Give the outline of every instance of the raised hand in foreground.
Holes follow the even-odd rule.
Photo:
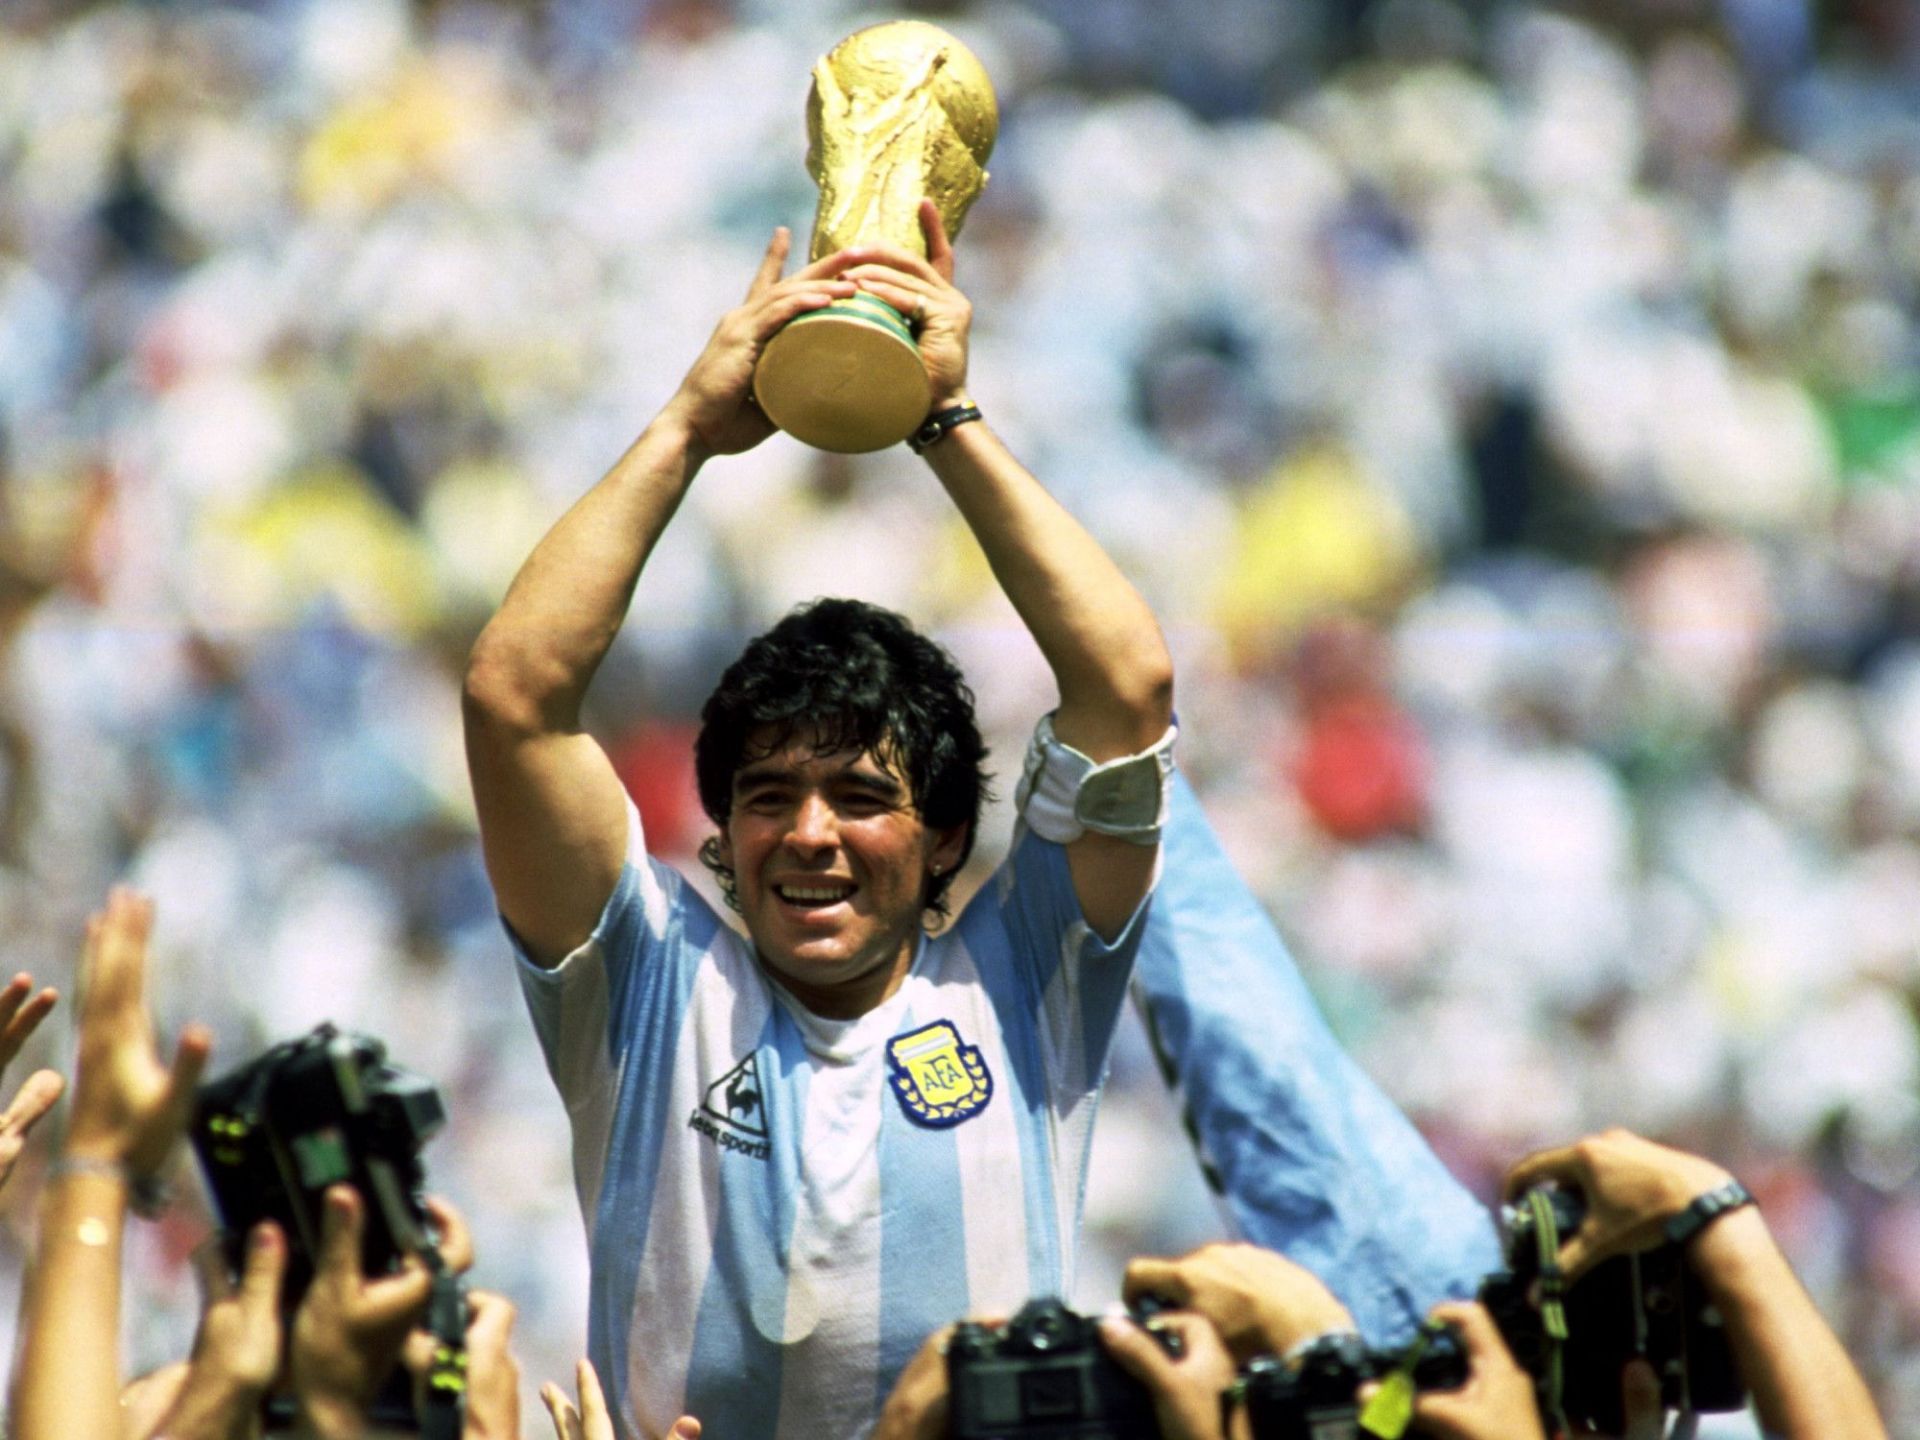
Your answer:
[[[569,1400],[559,1385],[550,1382],[541,1388],[541,1397],[553,1422],[556,1440],[616,1440],[616,1431],[597,1373],[588,1359],[578,1361],[576,1375],[579,1403],[577,1407]],[[681,1416],[673,1425],[666,1440],[699,1440],[702,1429],[700,1422],[692,1416]]]
[[[205,1026],[190,1025],[182,1031],[171,1066],[160,1060],[145,992],[147,948],[155,914],[152,901],[122,887],[110,893],[105,911],[89,919],[80,977],[79,1045],[75,1081],[63,1160],[74,1166],[118,1167],[136,1182],[157,1176],[188,1124],[195,1090],[212,1044]]]
[[[1503,1188],[1509,1200],[1548,1180],[1577,1190],[1585,1199],[1586,1215],[1577,1232],[1562,1243],[1559,1260],[1570,1280],[1610,1256],[1652,1248],[1663,1242],[1663,1227],[1697,1198],[1724,1185],[1733,1177],[1712,1161],[1650,1141],[1621,1129],[1612,1129],[1566,1146],[1535,1152],[1510,1167]]]
[[[39,1250],[29,1276],[21,1320],[22,1338],[14,1379],[11,1431],[16,1440],[119,1440],[120,1258],[125,1214],[134,1191],[156,1177],[185,1129],[195,1088],[212,1042],[204,1026],[184,1030],[171,1066],[159,1060],[146,995],[146,950],[153,919],[153,905],[127,889],[116,889],[88,924],[78,978],[78,1061],[67,1133],[42,1202]],[[4,993],[18,997],[0,1038],[22,1039],[52,1003],[43,995],[29,1002],[18,980]]]
[[[872,1440],[944,1440],[948,1432],[949,1395],[947,1349],[957,1327],[948,1324],[929,1336],[904,1368],[886,1400]],[[584,1440],[597,1440],[590,1433]],[[561,1440],[576,1440],[568,1435]]]
[[[33,1126],[50,1111],[64,1089],[64,1080],[56,1071],[43,1069],[30,1075],[0,1114],[0,1186],[4,1186],[23,1150]],[[34,993],[32,976],[21,972],[0,993],[0,1073],[10,1066],[32,1033],[53,1009],[59,995],[51,986]]]

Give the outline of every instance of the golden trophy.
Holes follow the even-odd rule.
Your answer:
[[[814,68],[808,107],[808,170],[821,191],[809,255],[813,260],[855,244],[885,242],[924,256],[927,247],[918,218],[922,197],[933,199],[951,238],[987,181],[985,166],[997,134],[997,106],[991,83],[976,57],[952,35],[924,21],[895,21],[862,29],[836,45]],[[902,441],[924,422],[931,396],[909,319],[876,297],[863,293],[793,319],[769,342],[755,370],[755,400],[773,423],[810,446],[841,453],[867,453]]]

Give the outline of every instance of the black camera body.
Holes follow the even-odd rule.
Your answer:
[[[324,1191],[335,1183],[352,1185],[366,1201],[362,1267],[369,1276],[390,1272],[405,1254],[422,1252],[432,1244],[423,1199],[422,1145],[445,1124],[445,1108],[432,1081],[388,1063],[382,1042],[324,1023],[303,1037],[275,1046],[253,1061],[200,1087],[190,1136],[224,1227],[221,1244],[235,1274],[242,1268],[246,1235],[255,1224],[271,1219],[288,1238],[289,1260],[282,1307],[290,1315],[311,1281],[320,1241]]]
[[[1002,1331],[974,1323],[959,1324],[948,1346],[949,1436],[961,1440],[1159,1440],[1151,1393],[1113,1361],[1100,1341],[1096,1320],[1073,1311],[1057,1299],[1038,1299],[1026,1304]],[[1134,1317],[1143,1323],[1162,1307],[1149,1301],[1134,1306]],[[1177,1336],[1149,1331],[1172,1353],[1178,1353]]]
[[[466,1320],[464,1289],[441,1265],[424,1206],[423,1145],[445,1122],[445,1108],[431,1080],[388,1063],[382,1042],[323,1023],[303,1037],[277,1045],[250,1063],[199,1087],[190,1136],[223,1226],[220,1240],[228,1267],[240,1274],[248,1231],[262,1221],[274,1221],[288,1240],[288,1265],[281,1293],[282,1316],[289,1322],[313,1278],[321,1238],[324,1192],[334,1184],[350,1184],[365,1200],[361,1265],[367,1275],[390,1273],[408,1253],[425,1255],[436,1275],[428,1322],[449,1353],[462,1350]],[[397,1368],[373,1402],[368,1418],[374,1424],[450,1437],[460,1433],[458,1390],[430,1389],[426,1414],[415,1414],[409,1376]],[[269,1399],[262,1416],[269,1431],[293,1424],[292,1406],[284,1396]]]
[[[1361,1440],[1359,1386],[1402,1368],[1410,1351],[1368,1347],[1356,1333],[1328,1335],[1304,1349],[1294,1365],[1274,1356],[1257,1357],[1244,1368],[1242,1382],[1243,1401],[1255,1440]],[[1416,1392],[1457,1389],[1466,1383],[1470,1368],[1462,1340],[1454,1328],[1446,1325],[1425,1337],[1410,1371]]]
[[[1743,1409],[1747,1396],[1724,1325],[1681,1246],[1669,1243],[1653,1249],[1603,1260],[1567,1288],[1563,1300],[1569,1342],[1563,1348],[1561,1402],[1568,1420],[1613,1435],[1625,1428],[1619,1376],[1629,1359],[1646,1359],[1658,1374],[1665,1407],[1707,1413]],[[1539,1235],[1529,1206],[1514,1206],[1503,1212],[1505,1268],[1486,1277],[1479,1294],[1518,1362],[1535,1378],[1546,1414],[1551,1341],[1538,1300],[1541,1272]],[[1561,1238],[1577,1229],[1586,1211],[1580,1192],[1550,1186],[1542,1192]]]

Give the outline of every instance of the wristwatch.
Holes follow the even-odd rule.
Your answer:
[[[983,418],[981,410],[971,403],[949,407],[930,415],[916,431],[907,438],[907,445],[918,456],[958,426]]]
[[[1696,1197],[1685,1209],[1668,1220],[1664,1228],[1665,1237],[1672,1244],[1683,1245],[1713,1221],[1732,1211],[1754,1203],[1754,1196],[1737,1180],[1730,1180],[1723,1185]]]

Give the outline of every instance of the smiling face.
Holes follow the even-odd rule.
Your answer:
[[[905,781],[871,751],[818,751],[801,736],[781,748],[748,760],[734,776],[731,811],[719,843],[720,859],[733,870],[736,902],[762,962],[786,988],[817,1014],[845,1018],[865,1013],[893,993],[910,966],[920,930],[929,876],[951,868],[962,854],[965,826],[936,831],[924,824]]]

